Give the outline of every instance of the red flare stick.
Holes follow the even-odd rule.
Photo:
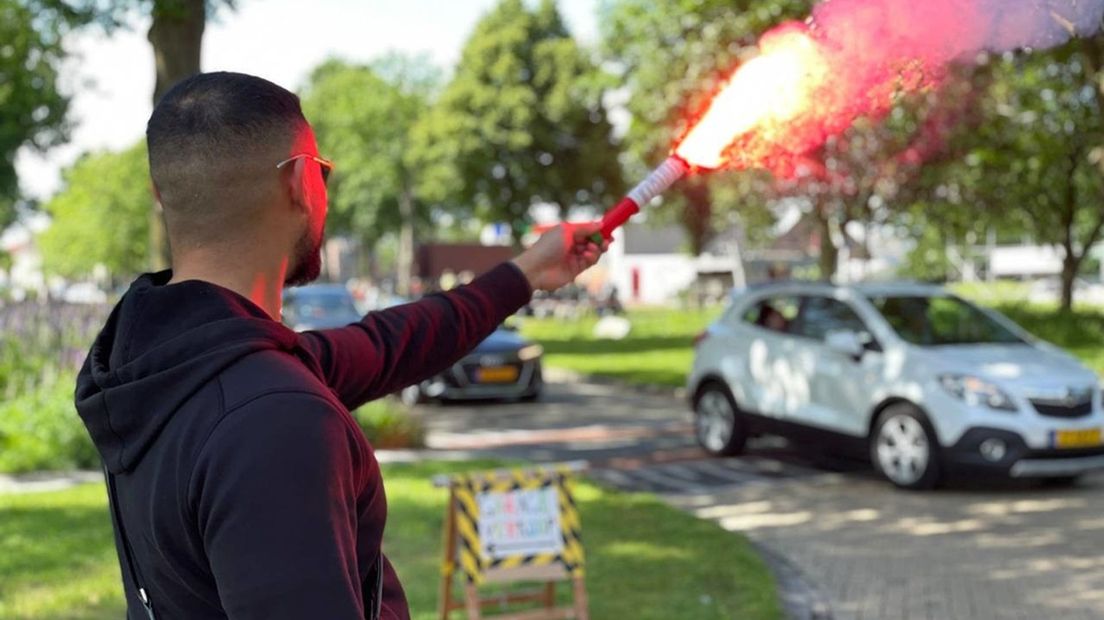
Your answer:
[[[613,231],[627,222],[630,217],[639,212],[640,208],[662,193],[687,173],[690,168],[686,161],[676,155],[672,155],[655,169],[623,199],[612,208],[605,213],[601,221],[600,233],[594,235],[593,240],[597,243],[610,239]]]

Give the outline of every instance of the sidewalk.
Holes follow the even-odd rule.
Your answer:
[[[102,472],[97,470],[78,470],[76,471],[46,472],[35,472],[24,474],[0,474],[0,493],[16,493],[39,492],[62,490],[74,486],[90,482],[103,482],[104,476]]]

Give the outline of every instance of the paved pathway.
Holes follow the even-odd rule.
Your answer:
[[[458,406],[427,408],[431,437],[438,446],[538,461],[589,459],[595,467],[591,475],[618,488],[652,491],[672,504],[733,531],[743,532],[758,545],[786,588],[782,595],[793,618],[853,620],[985,620],[1104,619],[1104,476],[1093,476],[1073,489],[1050,489],[1021,484],[969,486],[928,493],[900,493],[855,463],[813,462],[779,441],[758,441],[744,458],[709,459],[696,450],[690,437],[685,403],[671,398],[600,385],[552,385],[546,403]]]

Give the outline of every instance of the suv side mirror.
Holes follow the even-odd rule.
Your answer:
[[[861,358],[865,350],[866,343],[864,340],[869,340],[869,335],[857,333],[849,330],[836,330],[828,333],[825,338],[825,344],[831,349],[857,360]]]

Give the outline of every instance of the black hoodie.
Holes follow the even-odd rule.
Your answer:
[[[170,272],[141,276],[116,306],[94,344],[77,380],[76,406],[115,483],[122,523],[133,552],[138,578],[150,598],[158,619],[283,618],[361,619],[369,616],[382,578],[382,618],[409,618],[405,596],[394,571],[379,550],[387,512],[379,464],[348,410],[437,373],[461,358],[531,297],[524,275],[508,263],[453,291],[369,315],[345,328],[295,334],[241,295],[207,282],[189,281],[168,285]],[[146,619],[125,563],[121,564],[130,620]],[[122,562],[122,545],[116,529],[116,546]]]

